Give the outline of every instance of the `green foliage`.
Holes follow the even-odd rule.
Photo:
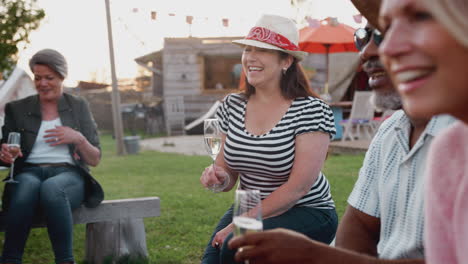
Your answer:
[[[39,22],[44,18],[45,14],[43,10],[35,7],[36,0],[0,0],[0,72],[8,72],[12,70],[16,63],[18,50],[18,44],[23,42],[28,43],[29,41],[29,33],[39,27]]]
[[[359,170],[361,167],[364,159],[364,155],[362,154],[360,155],[333,155],[328,158],[325,164],[323,171],[327,178],[329,182],[331,187],[331,191],[333,199],[336,205],[336,209],[339,217],[341,218],[347,205],[347,199],[352,190],[354,184],[357,179]]]
[[[144,151],[136,155],[120,156],[115,155],[115,142],[110,135],[103,135],[101,139],[103,154],[102,160],[98,167],[92,169],[93,174],[103,186],[106,194],[106,199],[117,199],[156,196],[161,198],[161,217],[144,218],[149,258],[149,262],[143,259],[132,260],[125,256],[117,260],[116,263],[141,264],[153,263],[170,264],[198,264],[213,230],[219,219],[233,202],[233,192],[215,194],[202,188],[199,181],[202,170],[212,162],[208,156],[189,156],[149,151]],[[357,177],[363,159],[363,155],[344,155],[336,156],[332,155],[326,161],[324,172],[331,185],[333,198],[337,206],[338,213],[341,218],[346,206],[346,201]],[[46,228],[32,230],[27,243],[24,258],[24,263],[53,263],[53,255]],[[74,254],[78,263],[84,264],[85,254],[85,225],[74,225]],[[0,233],[0,248],[2,247],[3,233]],[[108,257],[107,263],[112,262],[112,257]]]

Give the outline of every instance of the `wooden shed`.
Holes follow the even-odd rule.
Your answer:
[[[154,95],[161,96],[165,102],[183,102],[182,106],[176,108],[183,113],[183,121],[187,123],[200,117],[218,100],[222,99],[226,94],[237,91],[241,70],[241,64],[242,48],[232,43],[232,41],[243,37],[190,38],[166,38],[164,42],[164,48],[160,51],[149,54],[136,59],[137,63],[153,72],[152,85]],[[180,111],[178,119],[172,116],[166,105],[164,114],[166,120],[180,119]]]

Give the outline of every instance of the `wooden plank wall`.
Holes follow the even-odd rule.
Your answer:
[[[163,56],[163,86],[164,96],[184,96],[186,120],[192,120],[198,118],[206,112],[216,100],[222,99],[229,91],[204,91],[204,63],[203,56],[224,55],[236,55],[240,57],[243,48],[231,43],[232,40],[242,38],[240,37],[227,37],[225,38],[166,38],[164,43]]]

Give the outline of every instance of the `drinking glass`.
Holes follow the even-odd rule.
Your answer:
[[[236,190],[235,195],[234,209],[233,213],[234,235],[237,236],[252,232],[259,232],[263,230],[263,226],[261,204],[261,199],[259,190]],[[244,264],[249,264],[249,262],[245,260]]]
[[[18,183],[13,177],[14,167],[14,163],[20,151],[20,137],[21,139],[20,133],[12,132],[10,134],[9,132],[7,143],[10,154],[13,156],[13,162],[11,165],[9,178],[5,180],[3,180],[7,183]]]
[[[220,124],[218,119],[204,119],[204,138],[205,148],[208,153],[211,157],[213,161],[213,170],[215,170],[215,161],[218,154],[220,152],[222,139],[221,136]],[[220,192],[225,189],[225,188],[229,183],[230,178],[228,173],[224,171],[216,170],[216,176],[222,176],[225,180],[220,184],[214,184],[208,187],[211,191],[216,192]]]

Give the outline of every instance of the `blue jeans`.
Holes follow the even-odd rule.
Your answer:
[[[299,232],[314,240],[329,244],[334,238],[336,233],[338,222],[338,218],[335,209],[320,209],[308,207],[293,207],[286,212],[278,216],[264,219],[263,224],[263,229],[267,230],[281,227]],[[228,235],[220,249],[212,247],[211,243],[216,233],[224,228],[232,222],[233,212],[233,207],[231,206],[221,219],[218,224],[205,250],[201,264],[236,263],[234,260],[235,251],[228,248],[228,241],[232,238],[233,234]]]
[[[55,262],[58,263],[74,261],[72,249],[73,221],[72,214],[72,210],[80,206],[84,198],[84,179],[79,173],[78,169],[71,167],[27,167],[14,177],[19,183],[13,183],[12,186],[9,208],[7,212],[5,238],[3,249],[2,258],[2,263],[21,263],[25,245],[34,217],[39,214],[44,216],[47,224],[48,232],[55,255]]]

